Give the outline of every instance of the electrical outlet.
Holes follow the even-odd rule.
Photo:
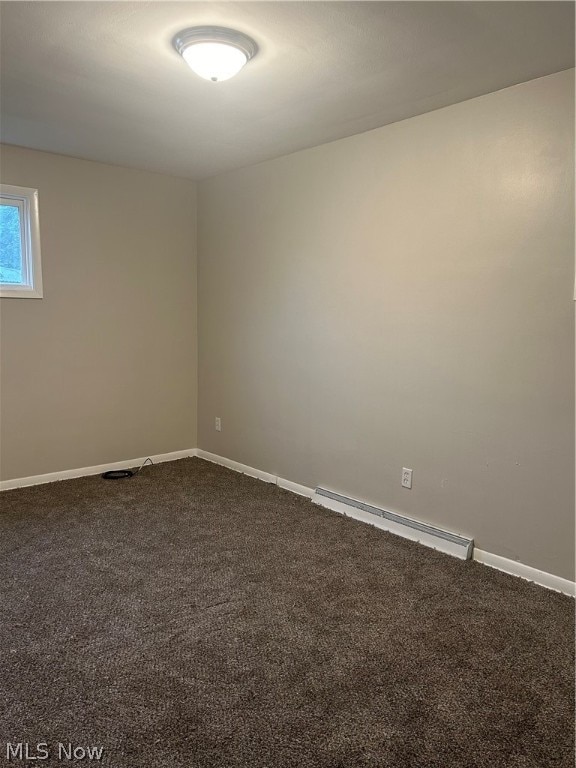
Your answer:
[[[412,489],[412,476],[413,470],[408,468],[402,468],[402,479],[401,483],[403,488]]]
[[[221,432],[222,430],[221,418],[219,417],[215,417],[215,430]]]

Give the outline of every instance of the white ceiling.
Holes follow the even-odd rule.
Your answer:
[[[1,7],[1,90],[2,138],[3,142],[198,179],[364,131],[521,82],[574,66],[574,3],[561,2],[156,2],[2,2]],[[171,46],[171,38],[182,28],[204,24],[230,26],[253,36],[261,50],[235,79],[216,84],[196,78]]]

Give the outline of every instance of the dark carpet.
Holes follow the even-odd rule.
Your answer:
[[[5,492],[0,499],[0,764],[25,765],[25,761],[6,759],[6,742],[46,743],[50,758],[35,765],[73,765],[57,745],[103,746],[101,765],[111,768],[393,768],[571,768],[574,764],[574,600],[472,562],[463,562],[311,505],[309,500],[196,458],[146,468],[132,479],[113,482],[91,477]]]

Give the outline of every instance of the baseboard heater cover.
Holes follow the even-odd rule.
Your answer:
[[[430,547],[463,559],[471,559],[473,549],[473,540],[374,506],[345,496],[317,486],[312,500],[314,503],[374,525],[378,527],[406,538],[417,541]]]

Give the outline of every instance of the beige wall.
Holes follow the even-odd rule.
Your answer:
[[[191,181],[12,147],[1,148],[1,176],[4,183],[39,188],[44,294],[43,300],[0,298],[1,352],[0,404],[1,410],[0,466],[3,480],[111,462],[194,447],[196,442],[196,280],[195,185]]]
[[[320,485],[474,537],[478,547],[567,578],[574,578],[574,309],[573,70],[536,80],[377,130],[202,182],[199,186],[199,447],[309,486]],[[414,487],[409,492],[400,486],[401,466],[414,468]],[[214,416],[221,416],[223,432],[214,432]]]

